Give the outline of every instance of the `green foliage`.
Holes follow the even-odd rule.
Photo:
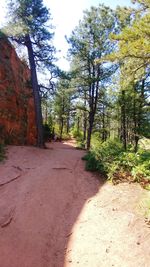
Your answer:
[[[124,150],[122,145],[117,139],[115,140],[108,139],[107,141],[102,143],[98,151],[99,156],[101,160],[105,159],[108,162],[112,162],[114,160],[118,159],[118,157]]]
[[[137,161],[135,165],[133,167],[131,171],[131,172],[134,177],[136,181],[144,183],[145,184],[143,184],[146,188],[150,182],[150,149],[149,151],[139,150],[137,154],[136,152]]]
[[[83,140],[83,133],[80,128],[79,130],[77,126],[74,126],[71,130],[71,134],[73,138],[75,138],[77,142],[76,147],[78,149],[85,149],[86,144],[86,140]]]
[[[37,145],[40,147],[44,147],[44,140],[42,122],[42,116],[39,86],[38,82],[37,73],[37,67],[41,69],[46,67],[49,70],[51,70],[52,64],[52,60],[54,60],[55,49],[51,42],[53,37],[53,33],[48,31],[48,25],[49,29],[52,29],[52,25],[49,25],[48,24],[51,17],[48,9],[44,5],[42,0],[8,0],[8,16],[9,20],[6,27],[3,30],[11,40],[16,42],[20,45],[26,46],[28,54],[29,63],[31,71],[31,76],[32,86],[35,102],[36,121],[37,131]]]
[[[49,114],[47,121],[48,126],[49,126],[51,134],[53,131],[53,126],[54,122],[53,124],[53,118],[51,114]]]
[[[56,90],[54,98],[53,105],[55,121],[55,133],[60,136],[60,138],[68,139],[69,138],[70,126],[71,111],[72,105],[72,90],[70,87],[70,85],[69,78],[63,77],[64,78],[59,78],[56,85]]]
[[[134,176],[136,181],[140,182],[142,178],[147,178],[149,181],[150,183],[150,161],[149,163],[148,161],[144,163],[140,165],[140,164],[136,166],[132,169],[132,172],[131,172],[133,176]]]
[[[87,161],[86,164],[86,169],[93,171],[98,171],[106,174],[108,178],[112,180],[112,182],[116,184],[116,183],[124,181],[139,182],[143,187],[148,189],[150,182],[150,151],[146,150],[139,150],[136,154],[130,150],[125,152],[122,145],[118,140],[108,140],[102,143],[100,141],[95,147],[93,144],[91,151],[82,158]]]
[[[78,141],[82,141],[83,137],[83,134],[81,130],[77,129],[77,127],[73,127],[71,131],[72,136]]]
[[[3,31],[0,30],[0,39],[6,38],[6,36],[3,32]]]
[[[36,66],[38,63],[40,67],[45,66],[49,68],[52,64],[52,59],[54,59],[55,48],[53,46],[50,42],[52,39],[54,34],[48,31],[48,25],[50,29],[54,28],[50,24],[51,15],[48,9],[44,5],[42,0],[8,0],[8,17],[9,19],[7,25],[3,30],[7,35],[20,44],[27,45],[26,40],[26,36],[29,35],[32,42],[32,46],[34,51],[34,55],[36,59]]]
[[[90,152],[82,159],[87,160],[86,167],[87,170],[99,171],[103,173],[108,174],[110,170],[110,166],[113,161],[118,159],[118,156],[123,150],[122,144],[117,141],[108,140],[108,141],[101,143],[103,142],[97,141],[96,144],[97,144],[96,146],[92,144],[92,148]]]
[[[49,125],[45,123],[43,126],[44,142],[45,140],[45,142],[50,140],[52,136],[52,130]]]
[[[149,37],[150,31],[149,27],[150,19],[149,7],[150,8],[149,0],[134,0],[133,2],[137,4],[134,8],[130,9],[132,8],[127,9],[129,15],[131,19],[130,20],[130,24],[126,24],[125,26],[119,34],[111,34],[111,36],[114,40],[118,41],[119,49],[115,52],[108,56],[110,60],[117,60],[123,63],[128,62],[128,68],[127,66],[128,72],[128,76],[133,75],[131,74],[135,73],[139,75],[142,76],[141,70],[146,67],[149,66],[150,60],[149,53],[150,55],[150,42]],[[120,12],[124,15],[124,9],[122,9],[122,13],[120,8]]]
[[[62,136],[62,140],[70,140],[71,138],[71,137],[70,133],[63,132]]]
[[[67,131],[63,131],[62,133],[62,137],[60,134],[60,126],[57,122],[55,123],[54,124],[54,128],[53,129],[54,133],[58,138],[59,139],[63,140],[67,140],[71,139],[71,134],[66,132]]]
[[[94,153],[90,152],[87,153],[89,154],[87,154],[81,159],[86,160],[86,170],[89,171],[97,171],[99,170],[98,166],[99,164]]]
[[[101,142],[100,133],[98,132],[96,132],[92,134],[91,141],[91,146],[92,150],[95,150],[99,148],[101,144]]]
[[[86,145],[86,141],[81,140],[77,140],[76,150],[77,149],[82,149],[80,150],[85,149]]]
[[[108,54],[113,51],[114,47],[114,43],[109,39],[109,34],[116,31],[116,20],[114,12],[110,8],[100,4],[98,7],[91,7],[90,11],[86,10],[82,19],[72,33],[68,41],[70,45],[70,49],[69,50],[73,68],[76,77],[74,79],[76,86],[77,90],[82,101],[83,110],[85,111],[83,116],[86,117],[87,124],[89,129],[87,132],[87,148],[91,147],[90,146],[91,134],[93,129],[98,105],[98,102],[103,102],[104,98],[102,95],[102,87],[109,81],[112,74],[114,73],[115,65],[107,64],[107,65],[102,63],[96,65],[95,61],[103,56]]]

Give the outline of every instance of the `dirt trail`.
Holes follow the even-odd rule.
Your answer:
[[[85,152],[74,149],[74,141],[63,143],[50,143],[47,150],[43,150],[31,147],[8,146],[8,157],[6,161],[0,164],[0,267],[109,267],[113,266],[118,267],[150,267],[150,230],[142,217],[138,212],[139,201],[145,191],[137,185],[132,185],[124,184],[116,186],[98,180],[95,175],[84,170],[84,162],[80,159]]]

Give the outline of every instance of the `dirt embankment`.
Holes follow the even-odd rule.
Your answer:
[[[132,185],[124,184],[115,186],[100,180],[93,174],[85,171],[84,164],[81,159],[84,152],[74,148],[73,141],[65,143],[50,143],[47,150],[43,150],[31,147],[26,147],[10,146],[8,149],[8,158],[5,162],[0,164],[0,267],[99,267],[150,267],[150,250],[149,246],[150,236],[150,230],[139,213],[138,208],[139,201],[145,191],[137,185]]]

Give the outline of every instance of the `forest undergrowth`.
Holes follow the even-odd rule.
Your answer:
[[[99,141],[98,138],[92,137],[92,143],[91,148],[83,158],[83,160],[86,160],[86,170],[91,171],[97,171],[106,175],[108,180],[112,181],[113,184],[117,184],[121,182],[127,182],[131,183],[136,182],[140,183],[143,188],[150,190],[150,149],[139,148],[136,154],[133,149],[132,145],[128,146],[126,151],[125,151],[121,142],[117,139],[113,140],[109,139],[104,142]]]
[[[150,224],[150,197],[149,199],[150,193],[150,156],[149,141],[147,145],[147,140],[142,140],[139,148],[136,154],[132,146],[128,146],[127,150],[125,151],[121,142],[117,139],[114,140],[110,139],[102,143],[97,137],[93,135],[92,140],[91,148],[85,155],[82,159],[86,161],[86,165],[85,166],[87,171],[92,171],[96,172],[105,176],[108,181],[115,185],[121,183],[127,182],[128,183],[138,183],[145,189],[145,193],[141,200],[139,204],[139,209],[142,213],[147,223]],[[80,143],[80,149],[81,147],[81,141]]]

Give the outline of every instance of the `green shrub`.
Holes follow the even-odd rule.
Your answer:
[[[83,160],[86,160],[86,170],[89,171],[97,171],[98,169],[98,162],[93,152],[87,152],[89,153],[82,157]]]
[[[124,152],[122,144],[117,140],[110,140],[103,142],[100,147],[98,152],[101,160],[104,160],[108,162],[112,162],[113,160],[117,159],[121,152],[122,154],[123,150]]]
[[[97,164],[97,169],[102,172],[107,174],[111,171],[112,163],[113,165],[114,161],[117,161],[121,153],[124,151],[123,148],[122,144],[117,140],[109,140],[102,143],[100,141],[98,145],[98,142],[97,144],[94,148],[92,145],[92,147],[91,153],[93,153],[93,157],[94,155],[98,163]],[[113,167],[114,169],[114,166]]]
[[[71,132],[72,136],[78,140],[76,141],[81,141],[83,138],[83,133],[75,127],[71,130]]]
[[[97,132],[96,132],[92,134],[91,141],[91,147],[93,151],[94,149],[94,151],[98,149],[101,145],[102,143],[100,138],[100,134]]]
[[[112,159],[117,158],[119,153],[123,151],[123,147],[122,145],[117,139],[115,140],[110,139],[104,142],[102,142],[100,138],[99,133],[98,134],[97,132],[92,135],[91,144],[91,153],[94,153],[97,160],[97,161],[105,163],[107,162],[108,163],[112,161]],[[107,166],[104,163],[105,167]]]
[[[43,130],[44,140],[45,142],[50,140],[52,133],[50,128],[48,124],[44,124],[43,126]]]
[[[144,188],[149,189],[150,187],[150,151],[146,150],[140,150],[136,153],[130,151],[124,151],[122,144],[117,140],[108,140],[103,143],[96,141],[96,145],[92,145],[90,152],[82,158],[86,160],[86,169],[93,171],[98,171],[106,174],[108,178],[112,180],[114,184],[124,181],[135,182],[139,182]]]
[[[85,149],[86,145],[86,142],[82,140],[77,140],[76,149]]]
[[[63,141],[64,140],[68,140],[71,139],[71,135],[68,133],[63,133],[62,136]]]

